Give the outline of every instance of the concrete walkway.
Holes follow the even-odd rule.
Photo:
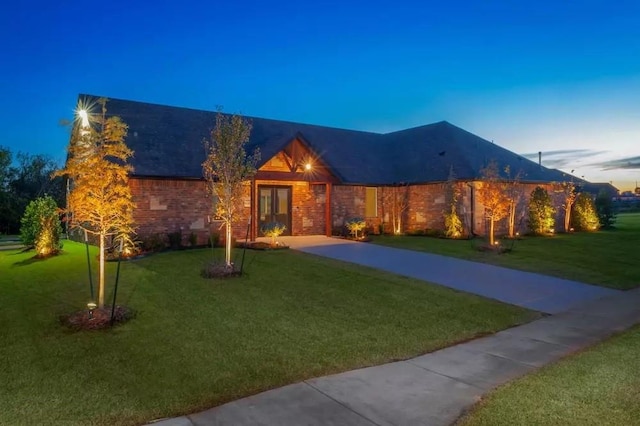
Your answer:
[[[292,248],[308,253],[371,267],[494,299],[507,303],[551,314],[565,311],[580,303],[619,293],[619,291],[559,278],[521,271],[422,252],[392,248],[378,245],[321,236],[280,238]]]
[[[449,425],[476,402],[490,389],[605,339],[611,335],[640,322],[640,288],[598,300],[584,303],[566,312],[548,317],[492,335],[411,359],[309,380],[265,392],[191,415],[155,422],[155,426],[253,425],[274,426],[325,425],[397,425],[426,425],[430,426]]]
[[[308,425],[449,425],[491,389],[605,339],[640,322],[640,288],[625,292],[602,289],[567,280],[562,280],[438,256],[320,237],[286,240],[291,247],[307,252],[375,267],[532,308],[539,306],[556,314],[527,324],[411,359],[308,380],[241,399],[195,414],[154,422],[154,426],[247,425],[279,426]],[[499,291],[509,294],[506,301]],[[579,292],[577,296],[569,295],[571,291]],[[482,289],[483,285],[490,287],[488,291]]]

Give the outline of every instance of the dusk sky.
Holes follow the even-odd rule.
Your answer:
[[[0,114],[4,131],[0,144],[16,151],[47,154],[62,163],[70,132],[59,124],[60,119],[71,119],[79,93],[210,110],[221,104],[225,111],[254,116],[383,133],[444,120],[537,161],[538,151],[543,151],[543,165],[559,168],[591,181],[611,182],[622,190],[631,190],[640,179],[640,1],[547,1],[349,2],[157,1],[56,2],[20,1],[4,7],[0,20],[2,63]]]

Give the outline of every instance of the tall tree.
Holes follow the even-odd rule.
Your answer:
[[[14,170],[11,166],[12,160],[12,154],[10,149],[0,146],[0,233],[10,233],[13,214],[12,215],[11,204],[10,183]]]
[[[71,181],[70,191],[68,197],[68,208],[71,215],[71,227],[99,237],[99,282],[98,305],[101,309],[104,305],[105,285],[105,246],[107,238],[115,236],[127,236],[134,232],[133,217],[134,205],[128,181],[129,173],[134,170],[126,161],[134,154],[125,144],[128,127],[118,116],[107,117],[107,99],[102,98],[97,102],[101,107],[101,113],[89,116],[86,111],[80,110],[79,115],[83,120],[74,128],[68,152],[68,158],[65,168],[57,172],[57,176],[67,176]]]
[[[228,115],[218,111],[215,126],[210,135],[210,139],[204,141],[207,156],[202,166],[208,190],[213,200],[214,215],[221,218],[225,226],[225,264],[228,269],[234,268],[231,261],[232,237],[232,226],[242,208],[243,183],[251,179],[256,173],[256,166],[261,156],[257,148],[250,156],[246,153],[245,146],[249,139],[252,127],[251,123],[239,115]]]
[[[489,222],[489,243],[492,247],[495,242],[494,232],[495,230],[495,223],[503,219],[507,216],[510,203],[510,199],[507,195],[505,182],[501,177],[497,163],[492,160],[487,166],[480,171],[481,179],[479,187],[479,201],[484,205],[485,216]]]

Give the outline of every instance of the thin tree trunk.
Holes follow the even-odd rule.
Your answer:
[[[225,258],[225,262],[227,267],[231,268],[231,234],[232,232],[231,225],[228,221],[226,224],[226,237]]]
[[[572,204],[568,203],[567,202],[567,206],[565,210],[565,215],[564,226],[565,232],[569,232],[570,230],[570,220]]]
[[[104,305],[105,283],[105,236],[101,232],[99,242],[99,248],[100,252],[99,257],[99,292],[98,307],[103,309]]]
[[[493,246],[494,244],[494,221],[492,217],[490,220],[490,230],[489,234],[490,240],[490,245]]]
[[[515,233],[515,225],[516,207],[514,202],[512,201],[510,206],[509,215],[509,234],[510,238],[513,238]]]

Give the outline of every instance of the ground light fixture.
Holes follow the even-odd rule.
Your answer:
[[[93,319],[93,311],[96,309],[97,305],[95,302],[90,302],[86,304],[89,311],[89,315],[88,313],[89,319]]]

